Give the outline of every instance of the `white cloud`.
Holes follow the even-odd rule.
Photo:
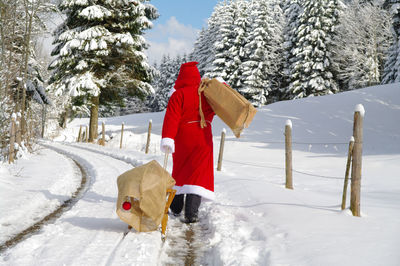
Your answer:
[[[188,54],[192,51],[194,42],[195,42],[197,37],[200,30],[195,28],[190,25],[186,25],[179,23],[175,17],[171,17],[165,24],[159,24],[153,29],[146,33],[145,37],[150,47],[147,49],[146,54],[148,57],[150,63],[158,62],[161,60],[162,56],[168,54],[173,57],[179,54],[183,55],[184,53]]]

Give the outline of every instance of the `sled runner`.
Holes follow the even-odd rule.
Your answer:
[[[219,82],[216,78],[212,79],[204,78],[201,83],[198,90],[200,101],[201,102],[201,94],[203,91],[208,103],[221,120],[230,127],[236,137],[239,138],[243,130],[249,126],[257,111],[249,101],[248,101],[240,94],[225,83]],[[206,126],[202,109],[202,108],[200,103],[199,109],[201,120],[201,125],[202,127]]]
[[[118,190],[117,210],[116,211],[120,219],[139,232],[147,232],[157,230],[161,223],[162,233],[164,236],[168,219],[168,209],[175,195],[176,190],[172,188],[176,182],[166,170],[166,165],[168,154],[167,152],[165,156],[164,169],[158,162],[154,160],[148,163],[130,170],[119,176],[117,180]]]

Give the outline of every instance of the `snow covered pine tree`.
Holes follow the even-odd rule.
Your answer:
[[[163,111],[166,107],[168,103],[169,97],[171,96],[174,84],[178,76],[180,66],[187,61],[185,54],[182,58],[179,54],[174,60],[168,55],[164,55],[158,68],[158,73],[154,80],[153,87],[155,88],[156,92],[151,99],[149,104],[153,111]]]
[[[300,17],[299,26],[297,30],[295,47],[293,50],[294,57],[292,65],[291,81],[287,92],[288,98],[300,98],[307,97],[312,95],[316,96],[334,93],[338,91],[337,85],[334,79],[331,60],[332,62],[332,39],[335,33],[334,30],[337,23],[338,12],[337,9],[338,5],[337,0],[305,0],[304,10]]]
[[[213,62],[215,58],[216,51],[215,44],[216,43],[221,21],[221,12],[223,12],[224,7],[224,3],[220,2],[215,6],[210,18],[208,19],[206,28],[202,29],[194,45],[193,51],[190,56],[193,61],[199,62],[198,66],[201,76],[211,76],[210,74],[213,70]]]
[[[67,93],[74,97],[75,103],[88,104],[90,108],[90,125],[89,140],[93,141],[97,136],[98,108],[100,100],[105,102],[119,100],[122,94],[128,92],[143,98],[147,93],[154,92],[150,84],[152,71],[147,62],[147,58],[143,52],[146,47],[143,31],[152,27],[152,20],[158,17],[157,10],[145,0],[65,0],[58,6],[67,16],[65,21],[55,32],[55,41],[56,47],[51,54],[58,57],[48,67],[54,71],[50,80],[52,89],[58,94]]]
[[[389,11],[392,16],[392,32],[394,40],[392,45],[389,51],[388,58],[385,65],[384,74],[382,82],[384,84],[398,82],[400,82],[400,0],[386,0],[383,6],[390,10]]]
[[[244,49],[244,62],[240,65],[242,76],[242,87],[237,90],[248,99],[254,106],[260,106],[267,103],[267,98],[271,92],[279,89],[279,81],[276,79],[277,73],[281,73],[280,68],[283,62],[281,52],[283,45],[282,30],[281,25],[283,24],[282,9],[275,13],[275,9],[280,9],[278,4],[274,1],[265,0],[253,1],[249,9],[249,13],[250,24],[247,29],[248,35]]]
[[[361,4],[359,0],[353,0],[340,10],[339,23],[337,30],[337,34],[334,39],[333,60],[334,68],[337,73],[337,80],[341,91],[350,90],[374,85],[380,83],[382,74],[383,66],[388,48],[392,40],[390,30],[390,18],[388,14],[380,5],[367,2]]]
[[[293,70],[291,69],[296,58],[293,53],[295,46],[297,42],[296,40],[297,34],[296,32],[299,27],[300,14],[303,12],[303,8],[300,3],[301,0],[286,0],[283,4],[283,11],[285,22],[283,31],[284,45],[283,56],[284,60],[283,75],[283,83],[280,91],[283,95],[283,99],[286,99],[285,90],[289,85],[290,80],[291,80],[290,76]]]

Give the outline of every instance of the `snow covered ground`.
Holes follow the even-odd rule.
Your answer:
[[[162,164],[163,156],[159,150],[160,135],[163,113],[140,114],[102,119],[106,124],[106,132],[109,138],[106,147],[91,144],[75,142],[80,125],[86,125],[87,119],[75,119],[62,134],[53,141],[43,141],[37,154],[27,154],[14,165],[0,164],[0,243],[44,217],[69,198],[80,184],[80,172],[69,156],[83,166],[88,175],[88,187],[80,200],[67,211],[22,242],[0,254],[0,265],[170,265],[187,263],[188,254],[195,257],[195,264],[218,265],[400,265],[400,175],[400,84],[391,84],[327,96],[275,103],[260,109],[253,122],[240,139],[236,139],[228,129],[222,171],[215,171],[216,201],[203,203],[200,210],[201,220],[193,236],[187,236],[187,226],[172,218],[169,223],[167,241],[162,243],[159,232],[145,233],[132,232],[123,238],[126,226],[115,214],[115,205],[117,194],[116,177],[134,166],[156,159]],[[361,203],[362,217],[353,217],[348,209],[341,212],[340,208],[348,145],[352,132],[354,108],[358,103],[365,107]],[[289,118],[293,124],[293,167],[294,190],[284,189],[284,126]],[[213,123],[215,163],[218,156],[220,135],[224,125],[217,117]],[[150,153],[144,154],[149,119],[153,122]],[[121,122],[125,124],[123,148],[119,150]],[[197,238],[194,249],[185,247],[188,238]],[[167,168],[171,170],[171,159]]]

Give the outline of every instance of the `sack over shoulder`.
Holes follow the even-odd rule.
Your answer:
[[[218,81],[219,80],[215,79],[204,79],[199,88],[199,94],[203,92],[209,104],[218,117],[220,117],[222,121],[230,127],[236,137],[239,138],[244,128],[248,127],[253,119],[257,111],[250,102],[239,93],[227,85]],[[201,109],[199,114],[202,114]]]
[[[117,210],[116,211],[121,220],[133,227],[137,232],[145,232],[157,230],[163,217],[166,204],[166,193],[167,189],[171,188],[175,185],[175,181],[171,176],[157,161],[154,160],[148,163],[130,170],[120,175],[117,180],[118,190]],[[126,202],[131,203],[131,207],[129,210],[125,210],[122,206]]]

